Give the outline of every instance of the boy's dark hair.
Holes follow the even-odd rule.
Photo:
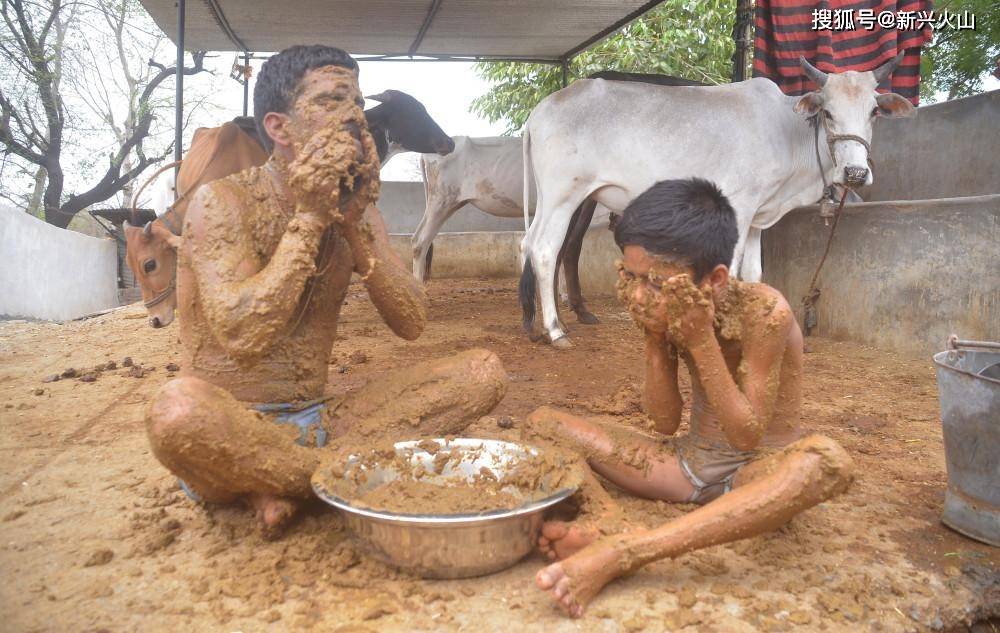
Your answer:
[[[681,259],[694,268],[696,283],[720,264],[730,266],[738,236],[735,213],[728,200],[712,182],[698,178],[659,181],[627,205],[614,230],[615,241],[623,251],[626,245],[639,245],[651,254]]]
[[[288,113],[294,99],[297,86],[307,71],[325,66],[335,65],[358,71],[357,62],[342,49],[321,45],[297,45],[288,48],[271,57],[262,65],[254,90],[254,117],[260,138],[268,152],[273,151],[273,142],[264,129],[263,120],[268,112]]]

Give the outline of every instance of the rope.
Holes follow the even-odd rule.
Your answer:
[[[174,292],[176,288],[176,278],[175,276],[164,290],[159,293],[150,300],[144,302],[144,307],[148,309],[162,302]]]
[[[809,287],[801,302],[805,310],[804,324],[807,337],[817,321],[816,305],[821,293],[816,284],[820,273],[830,251],[833,239],[849,189],[844,186],[842,197],[834,215],[834,219],[828,237],[825,249],[811,280]]]

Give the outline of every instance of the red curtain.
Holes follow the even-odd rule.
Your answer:
[[[801,71],[798,62],[800,54],[823,72],[869,71],[890,60],[900,51],[906,51],[903,60],[891,75],[878,88],[883,91],[891,90],[909,99],[916,105],[919,101],[919,84],[920,48],[932,38],[932,0],[867,0],[851,2],[844,0],[757,0],[755,12],[755,42],[753,76],[771,78],[787,95],[800,95],[817,88]],[[881,26],[879,18],[888,11],[892,18],[892,26]],[[889,18],[883,16],[883,24],[889,25]],[[869,30],[866,26],[873,23],[875,27]]]

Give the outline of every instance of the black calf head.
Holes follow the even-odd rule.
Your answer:
[[[377,107],[364,111],[367,121],[378,148],[380,158],[384,158],[389,149],[389,144],[396,144],[408,151],[446,155],[454,150],[454,143],[428,114],[423,105],[410,95],[396,90],[388,90],[382,93],[365,97],[380,102]]]

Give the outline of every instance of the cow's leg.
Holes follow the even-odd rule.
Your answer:
[[[447,205],[430,200],[411,241],[413,256],[413,273],[416,278],[423,282],[429,277],[429,260],[428,253],[434,239],[443,225],[455,212],[460,207],[461,203]]]
[[[753,217],[753,213],[741,211],[747,209],[757,209],[756,205],[750,206],[751,201],[745,196],[730,196],[730,202],[732,206],[736,211],[738,238],[734,250],[733,258],[729,268],[732,275],[740,279],[741,266],[744,256],[751,223]]]
[[[582,244],[591,222],[596,208],[596,202],[588,198],[580,206],[575,214],[563,248],[561,263],[566,282],[570,307],[577,315],[579,322],[591,325],[599,323],[598,318],[587,310],[582,293],[579,276],[579,260],[582,249]]]
[[[568,289],[569,281],[564,264],[566,256],[574,229],[583,210],[584,205],[580,205],[575,211],[570,221],[570,228],[564,241],[560,248],[557,260],[557,278],[558,284],[556,298],[557,303],[570,305],[570,298]]]
[[[534,221],[530,228],[529,249],[528,256],[536,275],[544,329],[553,345],[558,348],[566,348],[572,346],[558,317],[558,305],[555,299],[555,285],[559,251],[565,240],[571,219],[579,201],[565,199],[561,203],[541,212],[541,201]]]
[[[761,229],[751,227],[749,230],[740,267],[740,278],[745,281],[752,282],[759,282],[762,278]]]

